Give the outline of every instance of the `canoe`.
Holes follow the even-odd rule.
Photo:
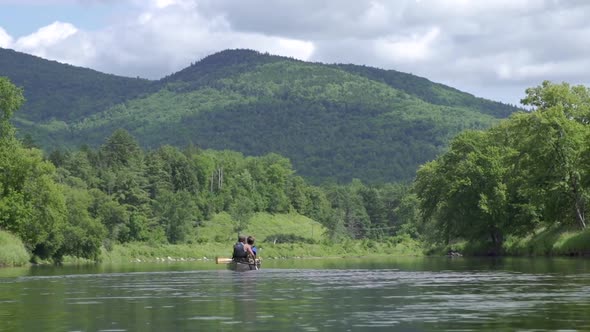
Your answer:
[[[255,264],[250,264],[246,262],[238,262],[232,261],[226,264],[228,269],[233,271],[242,272],[254,270],[259,270],[261,265],[259,259],[257,259]]]

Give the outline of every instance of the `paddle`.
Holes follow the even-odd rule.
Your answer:
[[[227,264],[233,261],[232,260],[231,258],[216,257],[215,262],[216,260],[216,264]]]

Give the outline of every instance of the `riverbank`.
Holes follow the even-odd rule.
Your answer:
[[[319,258],[357,256],[423,256],[422,246],[417,241],[407,238],[390,238],[382,241],[362,240],[348,240],[337,243],[282,243],[278,244],[268,243],[263,243],[258,246],[260,257],[265,259],[304,258]],[[213,260],[217,257],[231,257],[231,248],[233,243],[229,242],[221,243],[186,244],[175,245],[169,244],[129,243],[115,245],[109,250],[101,247],[101,263],[110,264],[117,264],[151,262],[198,261]],[[24,251],[25,255],[19,254],[19,260],[11,259],[5,266],[29,265],[29,254]],[[89,260],[65,256],[63,264],[76,264],[93,263]],[[0,252],[5,252],[6,247],[0,245]]]
[[[345,257],[352,256],[404,256],[445,255],[450,251],[469,256],[487,256],[489,252],[485,245],[479,244],[456,243],[450,246],[433,248],[426,250],[420,242],[404,236],[397,236],[378,241],[365,239],[361,240],[343,240],[339,242],[321,241],[310,241],[285,243],[259,242],[260,256],[265,259]],[[116,244],[108,250],[104,246],[101,250],[101,262],[109,264],[152,262],[213,260],[217,257],[230,257],[232,242],[227,240],[222,242],[206,242],[191,244],[162,244],[136,243]],[[540,230],[529,236],[522,238],[508,238],[504,244],[502,255],[507,256],[590,256],[590,230],[581,231],[577,230],[552,228]],[[21,266],[28,265],[31,257],[20,240],[9,233],[0,231],[0,266]],[[88,263],[90,261],[73,257],[65,257],[64,264]]]
[[[590,228],[583,231],[577,229],[563,228],[549,228],[540,230],[527,237],[518,239],[507,239],[505,246],[505,253],[512,256],[590,256]]]
[[[27,265],[30,259],[30,255],[27,251],[23,243],[19,238],[15,236],[10,233],[4,231],[0,231],[0,266],[20,266]]]
[[[265,259],[294,258],[328,257],[386,255],[395,255],[404,256],[423,255],[423,249],[419,242],[406,236],[392,237],[379,241],[366,239],[360,240],[345,239],[335,242],[329,239],[326,233],[326,229],[320,224],[306,217],[296,214],[279,214],[257,213],[252,216],[242,234],[255,234],[257,238],[256,244],[259,249],[259,255]],[[210,221],[205,221],[199,229],[195,243],[187,244],[152,244],[143,242],[139,243],[116,244],[110,250],[102,249],[101,256],[102,262],[109,263],[144,262],[195,260],[212,260],[216,257],[231,257],[232,247],[236,239],[235,225],[227,213],[216,214]]]
[[[574,229],[566,227],[553,227],[540,229],[525,237],[510,237],[504,242],[499,255],[504,256],[522,257],[535,256],[590,256],[590,229],[584,230]],[[427,250],[427,254],[434,255],[444,255],[450,252],[457,253],[467,256],[489,256],[493,252],[488,243],[468,243],[466,240],[442,247],[437,247]]]
[[[258,245],[260,257],[264,259],[299,258],[359,256],[420,256],[424,254],[420,243],[412,239],[404,237],[393,237],[382,241],[364,240],[347,240],[337,243],[262,243]],[[232,242],[214,242],[189,245],[173,245],[167,244],[163,245],[142,243],[132,243],[116,245],[109,251],[103,249],[101,257],[104,263],[150,262],[169,261],[213,260],[217,257],[231,257]]]
[[[336,243],[325,241],[314,243],[260,243],[260,255],[266,259],[293,258],[334,257],[359,256],[407,256],[444,255],[451,251],[468,256],[489,256],[489,248],[484,244],[469,244],[463,242],[441,248],[427,250],[420,242],[408,237],[401,236],[389,238],[379,241],[365,239],[361,240],[346,240]],[[533,234],[523,238],[508,238],[503,245],[501,255],[518,257],[535,256],[541,257],[548,256],[590,256],[590,230],[581,231],[564,228],[540,229]],[[231,255],[231,242],[214,242],[195,245],[150,245],[143,243],[134,243],[114,246],[113,250],[109,251],[103,250],[103,261],[110,263],[122,263],[131,261],[142,262],[185,260],[208,260],[217,257],[227,257]]]
[[[250,219],[242,234],[255,234],[257,238],[256,244],[260,251],[259,255],[265,259],[357,256],[383,256],[387,255],[406,256],[423,256],[423,247],[419,242],[407,236],[392,237],[381,240],[364,239],[360,240],[344,239],[333,242],[322,225],[306,217],[296,214],[278,214],[256,213]],[[217,257],[231,257],[233,243],[236,239],[235,224],[227,213],[216,214],[211,220],[203,222],[191,243],[183,244],[170,244],[141,242],[114,244],[101,248],[100,261],[111,264],[137,262],[213,260]],[[4,245],[0,244],[0,253],[10,253],[4,258],[0,257],[0,265],[15,266],[29,264],[30,256],[18,238],[5,233],[10,240]],[[85,259],[65,256],[63,264],[81,264],[91,262]],[[51,264],[51,262],[37,262],[43,264]],[[11,257],[17,254],[17,258]]]

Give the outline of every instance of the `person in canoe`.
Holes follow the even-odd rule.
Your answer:
[[[248,236],[246,242],[247,246],[249,246],[252,252],[253,258],[256,259],[257,257],[257,249],[254,243],[255,243],[255,238],[252,236]]]
[[[238,262],[248,262],[248,254],[255,258],[255,255],[252,250],[251,246],[250,246],[246,243],[246,237],[242,235],[238,235],[238,242],[234,245],[233,249],[232,260]]]

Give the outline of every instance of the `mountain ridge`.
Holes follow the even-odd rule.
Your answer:
[[[124,77],[112,74],[108,74],[88,68],[74,66],[12,50],[0,48],[0,76],[6,76],[16,85],[24,88],[24,94],[26,101],[18,115],[30,120],[39,120],[44,121],[52,118],[69,121],[91,114],[128,99],[153,90],[154,81],[150,81],[145,79]],[[47,103],[53,108],[52,112],[48,112],[46,107]],[[76,112],[59,112],[62,109]]]
[[[24,133],[29,134],[46,149],[58,146],[99,145],[117,128],[127,129],[144,146],[155,147],[165,144],[184,146],[191,144],[204,148],[236,150],[248,155],[279,153],[291,159],[297,171],[316,182],[330,181],[345,182],[357,177],[367,182],[385,182],[411,179],[418,165],[434,158],[444,150],[450,138],[465,129],[484,129],[518,109],[512,106],[480,98],[420,77],[395,71],[348,64],[328,64],[309,62],[242,49],[217,52],[157,81],[103,76],[92,71],[80,71],[82,76],[57,85],[52,77],[40,79],[56,86],[55,94],[65,111],[56,111],[51,101],[35,96],[37,111],[31,113],[26,103],[15,121]],[[4,75],[3,60],[0,52],[0,75]],[[77,81],[83,91],[74,94]],[[37,66],[57,64],[38,61]],[[20,68],[30,77],[34,74]],[[39,117],[39,108],[46,112]],[[68,113],[68,101],[73,102]]]

